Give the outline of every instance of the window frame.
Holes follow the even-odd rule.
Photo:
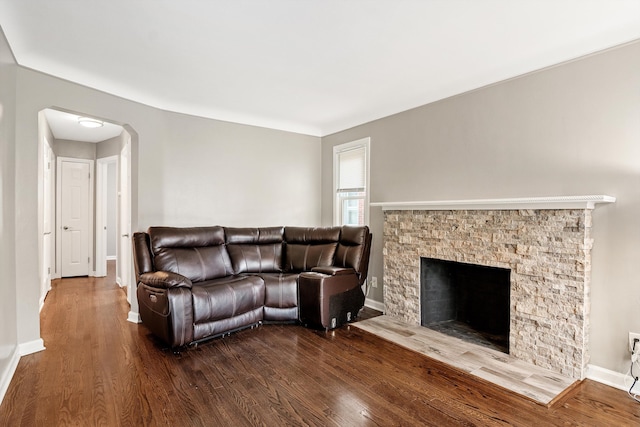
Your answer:
[[[333,147],[333,185],[332,189],[333,211],[333,221],[334,225],[342,225],[342,208],[344,200],[358,200],[362,199],[364,204],[364,224],[368,226],[369,222],[370,178],[370,137],[360,139],[342,144],[337,145]],[[341,197],[338,192],[339,180],[339,165],[338,161],[340,153],[363,147],[364,151],[365,160],[364,164],[365,168],[365,180],[364,197],[356,196],[351,196]]]

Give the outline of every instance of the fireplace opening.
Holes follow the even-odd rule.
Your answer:
[[[510,269],[455,262],[423,257],[421,261],[421,325],[445,334],[479,345],[495,349],[509,354],[510,300]]]

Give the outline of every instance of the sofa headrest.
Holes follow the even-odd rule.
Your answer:
[[[285,227],[284,235],[285,241],[289,244],[316,244],[338,242],[340,237],[340,233],[341,227],[316,228],[306,227]]]
[[[270,244],[283,242],[284,231],[284,227],[280,226],[280,227],[246,228],[237,228],[225,227],[226,243],[229,244]]]
[[[166,227],[149,227],[148,232],[151,242],[152,253],[156,254],[162,248],[182,248],[205,247],[223,245],[225,242],[224,229],[218,225],[211,227],[194,227],[188,228]]]
[[[367,237],[369,233],[369,228],[366,226],[343,226],[340,237],[340,244],[350,246],[354,246],[361,245],[365,244]]]

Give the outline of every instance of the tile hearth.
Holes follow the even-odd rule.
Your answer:
[[[499,351],[471,344],[418,325],[411,325],[388,316],[384,315],[351,324],[353,326],[373,334],[401,346],[457,368],[470,374],[524,396],[544,405],[549,405],[577,382],[575,379],[531,364]]]

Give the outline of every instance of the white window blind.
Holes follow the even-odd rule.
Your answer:
[[[361,192],[365,191],[366,183],[366,151],[364,145],[337,153],[338,165],[338,181],[337,192]]]

